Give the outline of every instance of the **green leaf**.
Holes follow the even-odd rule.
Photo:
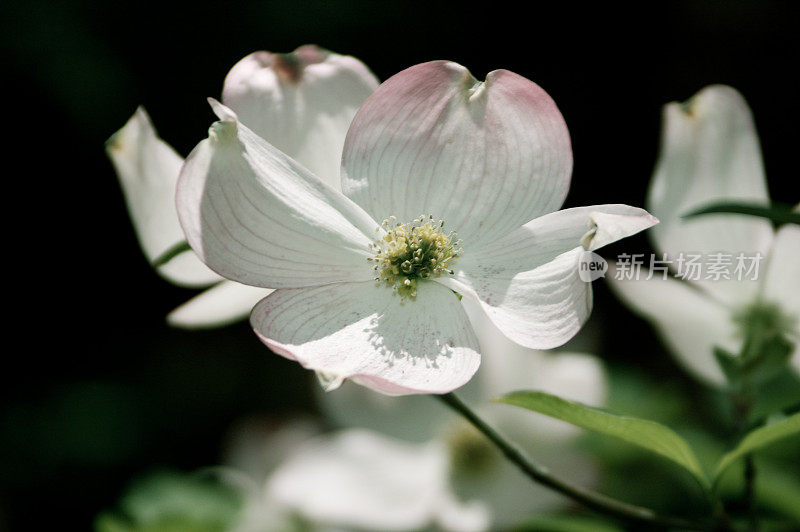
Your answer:
[[[794,435],[800,435],[800,412],[781,421],[768,425],[760,427],[748,433],[741,441],[737,447],[722,457],[716,468],[714,475],[714,483],[717,483],[722,473],[732,464],[737,460],[752,452],[756,451],[781,439]]]
[[[512,529],[518,532],[605,532],[622,532],[623,529],[613,524],[599,518],[578,515],[556,514],[541,514],[527,518],[519,525]]]
[[[721,202],[707,205],[683,215],[683,219],[712,214],[740,214],[760,217],[768,219],[778,224],[791,223],[800,225],[800,213],[794,211],[791,206],[775,204],[771,206],[767,207],[755,204],[738,202]]]
[[[714,345],[713,353],[719,365],[729,382],[737,382],[741,376],[742,370],[737,356],[728,351]]]
[[[103,512],[95,521],[95,532],[222,532],[228,530],[238,515],[243,503],[241,494],[231,487],[220,482],[197,475],[174,472],[158,472],[135,480],[120,500],[116,512]]]
[[[721,348],[715,346],[713,353],[719,365],[729,382],[735,385],[743,381],[760,385],[774,378],[786,368],[791,355],[794,349],[794,345],[780,335],[772,335],[766,338],[760,338],[756,348],[756,353],[748,359],[733,354]]]
[[[167,263],[180,254],[192,250],[187,241],[181,241],[169,248],[163,253],[155,259],[153,260],[152,265],[155,268],[159,267]]]
[[[800,507],[797,503],[800,499],[800,485],[797,481],[797,475],[773,468],[766,468],[759,463],[759,473],[756,478],[756,496],[760,504],[793,519],[796,523],[800,523]]]
[[[786,367],[794,349],[794,345],[780,335],[774,335],[764,340],[760,345],[757,356],[743,364],[742,369],[743,376],[755,383],[760,384],[772,379]]]
[[[519,391],[500,397],[497,401],[525,408],[572,424],[583,428],[618,438],[658,454],[681,466],[691,473],[704,489],[708,489],[708,480],[691,448],[686,441],[668,427],[652,421],[612,414],[602,410],[563,399],[543,392],[533,391]]]

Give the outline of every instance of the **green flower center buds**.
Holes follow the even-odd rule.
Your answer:
[[[372,245],[376,256],[367,259],[375,263],[374,268],[378,274],[377,281],[385,282],[404,298],[416,298],[418,281],[438,276],[444,273],[453,274],[450,265],[463,251],[460,247],[461,240],[456,240],[456,232],[451,232],[446,235],[443,231],[444,221],[435,222],[432,216],[423,215],[409,223],[397,223],[395,216],[383,221],[382,226],[387,233]]]

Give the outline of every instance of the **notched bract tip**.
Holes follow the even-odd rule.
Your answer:
[[[470,102],[478,99],[482,97],[485,92],[487,87],[485,82],[478,81],[473,78],[474,84],[469,90],[469,96],[468,98]]]
[[[339,388],[343,383],[344,377],[340,375],[328,372],[320,371],[316,371],[316,375],[319,382],[321,386],[325,392],[330,392],[335,390]]]
[[[208,101],[214,112],[220,120],[213,123],[209,129],[209,138],[219,141],[225,138],[235,137],[237,133],[238,116],[232,110],[213,98],[208,98]]]

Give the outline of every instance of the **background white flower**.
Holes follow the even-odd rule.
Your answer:
[[[731,87],[710,85],[685,103],[671,103],[665,106],[661,150],[648,194],[647,207],[662,222],[650,233],[656,251],[674,259],[681,253],[746,253],[749,257],[759,253],[766,258],[757,281],[731,279],[682,281],[671,278],[663,281],[658,274],[648,281],[646,271],[639,280],[615,280],[613,268],[607,278],[615,292],[636,311],[651,321],[683,367],[707,383],[721,385],[726,381],[713,355],[715,345],[736,354],[741,350],[742,333],[734,318],[753,303],[776,304],[794,324],[793,339],[797,345],[800,310],[800,228],[789,223],[775,232],[768,220],[740,215],[709,215],[688,219],[681,217],[693,210],[716,201],[747,201],[767,205],[769,200],[759,143],[750,110],[741,95]],[[796,347],[791,363],[800,371],[800,353]]]
[[[211,102],[220,120],[212,126],[209,139],[200,143],[186,160],[178,186],[178,211],[188,241],[204,262],[223,276],[249,285],[280,289],[256,305],[250,320],[259,337],[276,352],[325,375],[332,389],[347,378],[387,394],[442,393],[464,385],[479,366],[478,344],[454,291],[476,300],[503,333],[527,347],[548,348],[563,344],[577,332],[591,309],[591,287],[578,278],[577,260],[584,248],[593,249],[652,226],[657,221],[643,210],[621,205],[605,205],[557,211],[569,187],[572,158],[566,125],[551,98],[534,83],[508,71],[496,70],[479,83],[460,65],[439,60],[409,68],[382,84],[359,110],[347,134],[342,163],[342,194],[253,132],[229,108]],[[386,287],[376,286],[368,258],[375,262],[378,276],[408,298],[397,297]],[[441,223],[458,232],[465,249],[440,230]],[[395,263],[391,261],[417,249],[426,255]],[[437,271],[438,264],[453,259],[452,270]],[[441,254],[427,254],[434,241]],[[433,215],[430,225],[420,213]]]
[[[288,55],[260,51],[246,56],[233,67],[225,79],[221,101],[237,112],[246,125],[308,168],[332,186],[339,187],[339,167],[346,131],[357,109],[378,84],[373,74],[357,59],[332,53],[311,45],[304,45]],[[185,239],[179,224],[175,207],[175,188],[183,159],[158,136],[145,110],[141,106],[126,125],[108,140],[106,150],[117,171],[140,244],[150,263]],[[213,327],[245,318],[256,303],[270,291],[225,280],[210,270],[189,250],[158,268],[159,273],[169,281],[182,286],[201,287],[218,283],[171,312],[168,317],[169,324],[181,327]]]
[[[233,530],[240,532],[283,530],[387,530],[408,531],[426,529],[434,524],[439,529],[460,532],[487,529],[488,515],[485,506],[476,502],[464,504],[457,501],[447,482],[448,457],[443,442],[433,441],[424,443],[403,441],[363,429],[344,430],[322,433],[319,424],[307,419],[292,421],[278,427],[251,418],[233,430],[221,478],[245,496],[245,505]]]

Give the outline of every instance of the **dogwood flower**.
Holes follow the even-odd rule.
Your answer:
[[[719,201],[743,201],[769,204],[769,199],[759,144],[750,110],[741,95],[731,87],[710,85],[685,103],[671,103],[665,106],[661,151],[648,194],[648,208],[662,221],[650,235],[658,254],[666,253],[674,268],[680,256],[693,253],[708,255],[718,253],[730,256],[734,262],[739,255],[765,259],[756,279],[733,276],[685,276],[685,281],[644,272],[637,279],[619,279],[613,273],[607,277],[614,291],[629,305],[653,324],[685,369],[709,384],[722,385],[725,378],[713,355],[714,346],[736,353],[740,352],[744,334],[743,324],[757,315],[770,320],[772,326],[784,328],[788,338],[796,342],[792,363],[800,372],[798,321],[800,314],[800,283],[797,266],[800,261],[800,228],[789,223],[776,231],[765,219],[736,215],[709,215],[685,220],[682,216],[702,206]]]
[[[288,54],[256,52],[245,57],[232,68],[224,82],[222,101],[237,112],[247,126],[300,162],[332,186],[339,187],[338,170],[346,131],[357,109],[378,84],[371,72],[357,59],[332,53],[307,44]],[[140,244],[149,261],[153,262],[185,239],[175,208],[175,188],[183,160],[169,145],[159,138],[145,110],[140,107],[124,127],[111,137],[105,148],[117,171]],[[221,325],[247,317],[254,305],[271,291],[225,280],[207,268],[191,251],[181,253],[157,269],[169,281],[182,286],[199,287],[217,284],[176,309],[167,318],[172,325],[183,327],[205,327]]]
[[[210,268],[226,278],[250,285],[277,289],[254,308],[250,321],[259,337],[274,351],[324,375],[331,389],[347,378],[386,394],[444,393],[465,384],[481,362],[477,341],[455,292],[475,300],[505,335],[528,348],[551,348],[564,343],[578,331],[591,309],[591,287],[579,279],[577,261],[584,249],[594,249],[652,226],[657,221],[643,210],[623,205],[602,205],[557,211],[569,187],[572,159],[568,130],[553,100],[534,83],[506,70],[491,71],[485,82],[477,82],[464,67],[439,60],[411,67],[382,84],[362,105],[348,130],[342,160],[342,193],[259,136],[224,105],[211,101],[219,120],[211,127],[209,138],[195,147],[182,168],[177,191],[178,214],[189,244]]]

